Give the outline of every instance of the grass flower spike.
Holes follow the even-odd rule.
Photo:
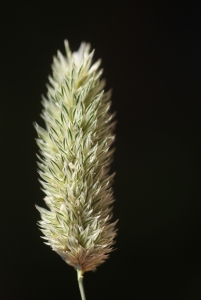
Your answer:
[[[66,57],[59,52],[54,58],[52,68],[53,73],[49,80],[47,97],[43,99],[43,110],[42,117],[46,126],[45,130],[37,124],[35,125],[38,135],[37,143],[40,149],[39,166],[40,181],[46,195],[44,200],[48,209],[37,207],[41,215],[39,225],[47,244],[64,259],[66,263],[72,266],[77,270],[82,299],[85,299],[82,283],[82,277],[84,272],[92,270],[105,261],[111,251],[114,242],[116,222],[110,223],[113,198],[111,184],[114,176],[109,174],[109,170],[113,152],[111,145],[114,139],[113,131],[114,125],[113,116],[110,112],[110,103],[111,92],[104,92],[105,81],[100,78],[103,71],[99,69],[100,60],[92,64],[93,53],[90,49],[90,44],[82,43],[78,51],[72,53],[66,40],[65,43]]]

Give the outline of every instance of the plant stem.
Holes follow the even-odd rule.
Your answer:
[[[77,276],[79,287],[80,292],[81,296],[81,298],[82,300],[86,300],[84,289],[83,280],[83,273],[82,269],[80,265],[77,265]]]

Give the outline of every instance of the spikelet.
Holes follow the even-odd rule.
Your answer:
[[[113,130],[114,126],[113,115],[109,112],[111,92],[104,92],[105,81],[100,79],[102,72],[99,68],[100,60],[92,64],[93,52],[90,53],[90,44],[82,43],[78,51],[72,53],[66,40],[65,42],[66,57],[59,52],[54,58],[52,67],[53,73],[49,80],[47,96],[42,102],[44,108],[42,115],[46,125],[45,129],[36,124],[35,126],[38,136],[37,143],[40,149],[39,166],[40,181],[46,196],[44,200],[48,209],[37,207],[41,215],[39,225],[47,244],[63,258],[67,264],[80,269],[82,273],[92,270],[105,261],[111,251],[116,233],[115,228],[116,222],[110,223],[113,198],[111,186],[113,175],[108,175],[113,152],[111,145],[114,139]]]

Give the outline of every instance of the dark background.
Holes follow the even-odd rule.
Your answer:
[[[96,49],[95,59],[101,57],[108,88],[113,87],[113,104],[112,109],[117,111],[116,150],[113,168],[117,173],[114,185],[115,198],[114,217],[119,220],[118,226],[117,249],[106,263],[99,267],[95,273],[90,272],[84,276],[87,299],[201,299],[201,192],[200,188],[201,118],[201,8],[200,1],[105,1],[65,1],[38,2],[33,1],[21,2],[1,1],[0,10],[0,126],[1,174],[0,189],[1,193],[0,206],[0,291],[1,299],[80,299],[75,270],[71,267],[65,264],[60,257],[44,244],[36,224],[40,217],[34,205],[44,206],[43,194],[39,186],[35,154],[38,150],[35,141],[36,135],[33,125],[34,120],[41,123],[41,95],[46,93],[47,76],[51,73],[52,58],[58,48],[64,53],[63,39],[68,39],[72,50],[77,50],[82,40],[87,41]]]

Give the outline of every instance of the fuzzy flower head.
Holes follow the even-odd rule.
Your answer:
[[[47,97],[42,99],[43,109],[42,117],[46,126],[45,130],[37,124],[35,125],[38,135],[37,143],[40,149],[39,166],[40,181],[46,196],[44,200],[48,209],[37,207],[41,215],[39,225],[47,244],[55,251],[71,266],[81,268],[82,272],[93,270],[104,261],[112,250],[115,234],[115,223],[110,223],[113,198],[111,186],[113,175],[108,175],[113,151],[111,145],[114,139],[113,130],[114,126],[113,117],[110,112],[110,92],[104,92],[105,81],[100,79],[102,72],[99,68],[100,60],[92,64],[93,52],[90,53],[90,44],[82,43],[78,51],[72,53],[66,40],[65,43],[66,57],[59,52],[53,61],[52,70],[52,75],[49,79]]]

